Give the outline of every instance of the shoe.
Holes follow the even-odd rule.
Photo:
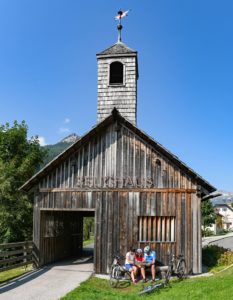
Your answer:
[[[155,279],[153,279],[149,282],[154,283],[155,281]]]
[[[147,279],[143,279],[143,283],[146,283],[148,280]]]

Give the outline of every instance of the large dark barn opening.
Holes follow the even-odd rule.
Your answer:
[[[94,257],[94,227],[95,211],[86,211],[50,210],[51,211],[46,210],[41,212],[41,236],[40,259],[42,265],[66,259],[71,259],[78,260],[87,257],[91,258]],[[88,242],[85,241],[89,236],[90,238]]]

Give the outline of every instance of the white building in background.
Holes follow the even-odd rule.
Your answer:
[[[207,229],[208,229],[214,233],[214,234],[218,234],[222,232],[225,228],[223,222],[224,222],[223,220],[223,216],[216,210],[215,212],[217,216],[217,218],[214,223],[210,226],[207,227]],[[203,230],[203,227],[202,228]]]
[[[233,208],[230,206],[226,204],[216,204],[214,207],[215,211],[221,215],[222,215],[223,220],[223,229],[229,230],[233,230]]]

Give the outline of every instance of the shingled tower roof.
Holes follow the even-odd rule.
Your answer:
[[[136,55],[137,53],[138,52],[130,48],[125,44],[121,42],[117,42],[117,43],[110,47],[97,54],[97,57],[102,56],[107,56],[120,55],[131,54]]]

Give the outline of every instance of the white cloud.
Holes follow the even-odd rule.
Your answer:
[[[45,138],[42,136],[40,136],[38,137],[39,143],[41,146],[45,146],[46,145]]]
[[[71,130],[67,127],[68,125],[71,121],[68,117],[64,119],[62,123],[64,124],[58,129],[58,134],[70,134]],[[67,125],[64,125],[65,124]]]
[[[59,132],[58,130],[59,134],[67,133],[70,133],[70,129],[66,127],[63,127],[59,128]]]

